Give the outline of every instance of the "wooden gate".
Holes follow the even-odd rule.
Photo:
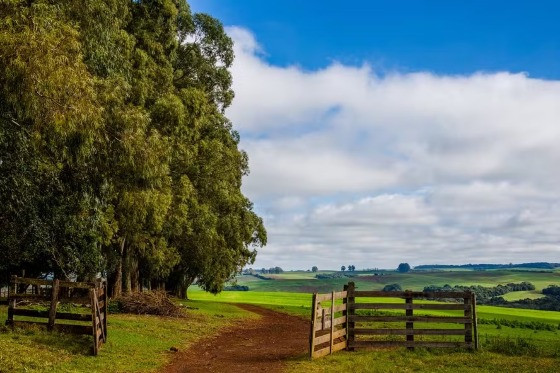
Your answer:
[[[478,341],[475,294],[469,291],[463,292],[420,292],[406,291],[394,292],[372,291],[357,291],[353,282],[349,282],[343,292],[328,294],[314,294],[310,339],[310,358],[320,357],[345,348],[351,350],[361,347],[399,346],[411,349],[418,347],[462,347],[478,349]],[[329,302],[329,307],[323,307],[322,302]],[[401,298],[404,302],[394,301]],[[337,312],[341,313],[335,318]],[[423,325],[418,329],[418,324]]]
[[[28,324],[44,325],[48,330],[53,330],[65,333],[93,335],[93,354],[97,355],[101,343],[105,343],[107,339],[107,295],[106,282],[99,280],[95,282],[76,282],[27,278],[12,276],[8,297],[8,318],[5,324],[13,327]],[[59,303],[87,304],[92,309],[90,313],[59,312],[57,308]],[[30,302],[48,304],[48,310],[40,310],[21,308]],[[57,324],[56,319],[83,322],[80,324]],[[15,316],[30,318],[48,319],[45,321],[15,320]]]

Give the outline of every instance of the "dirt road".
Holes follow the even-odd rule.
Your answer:
[[[205,339],[183,352],[179,352],[171,364],[164,369],[163,373],[171,373],[224,372],[232,373],[239,372],[249,373],[256,372],[281,372],[285,365],[287,359],[303,355],[307,352],[308,342],[309,324],[303,319],[252,305],[237,305],[241,308],[262,316],[257,320],[243,321],[223,331],[219,334]]]

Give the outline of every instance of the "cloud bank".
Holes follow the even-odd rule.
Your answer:
[[[236,60],[232,69],[236,99],[227,113],[242,136],[241,146],[249,153],[251,173],[244,181],[244,190],[264,217],[269,233],[269,245],[260,250],[255,267],[281,266],[287,268],[338,268],[342,265],[355,264],[358,268],[395,267],[402,260],[414,265],[433,263],[560,261],[560,173],[555,170],[560,163],[560,82],[534,79],[525,74],[477,72],[467,76],[444,76],[428,72],[410,73],[393,72],[380,74],[366,64],[357,67],[333,63],[322,70],[306,71],[296,66],[282,67],[267,63],[264,50],[248,30],[232,27],[227,30],[235,42]]]

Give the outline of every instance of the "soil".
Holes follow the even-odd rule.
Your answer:
[[[259,372],[281,372],[285,366],[286,360],[307,354],[309,339],[309,322],[299,317],[289,315],[252,305],[236,305],[243,309],[260,315],[259,319],[240,322],[216,335],[204,339],[183,352],[178,352],[171,364],[164,369],[163,373],[172,373],[187,372],[191,373],[204,372],[242,372],[246,373]]]

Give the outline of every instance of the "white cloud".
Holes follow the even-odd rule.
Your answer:
[[[499,73],[476,73],[466,76],[447,76],[430,73],[394,73],[379,75],[366,64],[358,67],[335,63],[321,70],[305,71],[295,66],[281,67],[267,64],[263,50],[249,31],[234,27],[227,30],[236,42],[236,61],[232,69],[236,98],[227,114],[242,134],[242,147],[249,152],[251,173],[244,181],[244,189],[265,217],[269,230],[269,246],[261,250],[257,263],[290,267],[315,265],[334,267],[351,257],[362,266],[391,266],[406,259],[416,264],[436,261],[453,263],[490,261],[494,262],[558,260],[560,225],[559,197],[560,173],[555,171],[560,159],[560,82],[533,79],[525,74]]]

